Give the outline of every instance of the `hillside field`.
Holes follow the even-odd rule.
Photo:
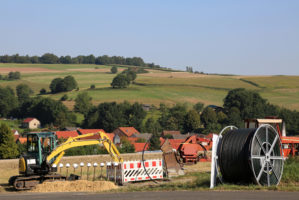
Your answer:
[[[133,102],[137,101],[142,103],[158,105],[162,102],[166,104],[170,105],[180,102],[192,105],[198,102],[202,102],[206,105],[212,104],[222,106],[224,98],[229,90],[235,88],[245,88],[257,91],[271,103],[287,108],[299,111],[299,76],[261,76],[217,75],[193,74],[185,72],[170,72],[158,70],[147,69],[150,73],[138,74],[135,84],[131,84],[127,89],[112,89],[110,85],[115,74],[110,73],[111,66],[79,64],[76,65],[72,64],[16,64],[10,63],[6,64],[0,63],[0,74],[4,75],[12,71],[17,71],[21,72],[21,80],[13,81],[8,81],[0,80],[0,86],[6,86],[8,85],[14,88],[17,84],[23,83],[28,84],[34,91],[36,96],[43,87],[49,92],[49,85],[52,79],[69,75],[74,76],[79,85],[79,91],[66,92],[70,100],[64,102],[70,109],[74,104],[74,100],[79,92],[86,91],[93,99],[93,103],[108,102],[114,101],[119,102],[126,100]],[[43,96],[48,96],[54,99],[60,99],[65,93],[49,94]],[[118,73],[127,68],[123,67],[118,67]],[[89,89],[92,84],[96,85],[96,89]]]

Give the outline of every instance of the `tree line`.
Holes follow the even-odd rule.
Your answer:
[[[56,128],[60,129],[69,126],[80,126],[84,128],[100,128],[110,132],[121,126],[132,126],[142,132],[153,133],[155,137],[150,140],[150,147],[159,143],[158,139],[162,130],[179,130],[183,133],[208,133],[212,132],[217,133],[225,126],[230,125],[234,125],[240,128],[244,127],[243,120],[253,118],[263,118],[267,116],[277,116],[285,121],[288,135],[294,135],[299,134],[299,112],[297,111],[279,107],[269,103],[266,99],[262,98],[257,92],[241,88],[230,90],[224,100],[223,107],[211,106],[205,106],[200,102],[196,104],[191,108],[186,104],[180,103],[173,106],[168,106],[162,103],[157,108],[160,112],[160,116],[156,118],[151,117],[146,119],[147,112],[143,110],[142,104],[137,102],[132,104],[126,101],[121,103],[111,102],[105,102],[95,106],[92,103],[92,99],[86,91],[78,94],[75,100],[74,110],[70,111],[62,102],[40,96],[32,97],[33,91],[27,84],[18,84],[15,90],[10,87],[0,87],[0,117],[13,117],[17,118],[36,117],[41,121],[42,125],[51,129]],[[0,125],[0,158],[8,158],[6,155],[13,157],[18,153],[14,148],[7,148],[13,140],[6,125]],[[75,112],[84,114],[84,120],[82,124],[77,124]],[[127,143],[122,151],[134,151],[133,146]],[[102,152],[102,149],[97,149],[98,153]],[[68,152],[71,156],[76,150],[73,150],[74,152]],[[88,147],[85,152],[91,151]]]
[[[139,57],[129,57],[115,56],[111,56],[105,55],[96,57],[93,54],[85,56],[86,55],[81,55],[74,57],[68,56],[70,55],[65,56],[61,56],[59,58],[57,55],[50,53],[46,53],[41,56],[28,56],[30,55],[22,56],[18,55],[20,54],[10,55],[4,55],[0,56],[0,63],[30,63],[37,64],[35,63],[50,64],[88,64],[109,65],[113,64],[122,65],[127,65],[147,67],[154,68],[160,68],[160,66],[153,63],[145,63],[143,59]]]

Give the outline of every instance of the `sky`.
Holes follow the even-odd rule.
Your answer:
[[[145,62],[153,62],[164,67],[185,70],[186,66],[192,66],[194,70],[210,73],[253,75],[299,75],[299,0],[225,0],[208,0],[204,1],[198,0],[118,0],[34,0],[0,0],[0,54],[41,55],[48,52],[61,56],[69,55],[74,56],[92,54],[96,56],[102,55],[131,57],[135,56],[143,58]]]

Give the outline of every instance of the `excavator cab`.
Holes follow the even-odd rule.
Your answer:
[[[45,174],[49,172],[49,168],[46,166],[46,159],[47,157],[52,151],[56,146],[56,137],[54,132],[42,132],[40,133],[27,133],[27,151],[20,157],[19,162],[19,173],[24,175],[41,174],[45,173]]]

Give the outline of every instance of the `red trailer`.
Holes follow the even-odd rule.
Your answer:
[[[196,135],[194,135],[189,137],[179,146],[178,151],[184,163],[193,163],[210,161],[210,158],[208,158],[207,153],[207,151],[211,149],[212,145],[212,139]]]

